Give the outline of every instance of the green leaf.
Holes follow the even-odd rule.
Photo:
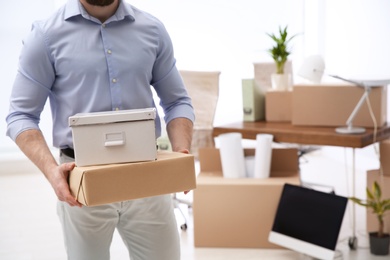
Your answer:
[[[354,197],[353,197],[349,198],[349,199],[358,204],[362,206],[368,207],[368,204],[366,203],[362,200]]]
[[[375,181],[373,185],[373,188],[375,196],[378,200],[381,198],[381,190],[379,184]]]
[[[375,199],[373,194],[369,189],[367,186],[366,191],[367,197],[372,200],[374,200]]]
[[[279,71],[283,71],[285,62],[287,61],[288,57],[291,53],[288,48],[288,44],[296,35],[291,36],[293,37],[288,38],[288,25],[283,28],[279,25],[279,35],[272,34],[270,33],[266,33],[275,43],[276,45],[269,49],[268,52],[275,62]]]

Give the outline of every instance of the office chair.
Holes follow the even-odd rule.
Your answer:
[[[187,89],[189,95],[192,99],[195,115],[195,119],[193,133],[193,138],[191,148],[191,153],[198,159],[198,149],[205,147],[215,147],[214,139],[212,135],[214,117],[217,105],[219,94],[219,81],[220,71],[189,71],[181,70],[180,73]],[[187,220],[185,215],[180,206],[180,204],[187,205],[188,209],[192,207],[192,202],[178,198],[177,194],[173,194],[173,199],[174,207],[178,209],[182,215],[185,223],[181,225],[181,230],[187,230]]]
[[[214,147],[214,139],[212,136],[214,117],[217,105],[219,94],[219,81],[220,71],[188,71],[182,70],[180,73],[187,89],[188,93],[191,98],[195,113],[195,117],[193,137],[191,148],[191,152],[197,159],[198,153],[198,149],[201,147]]]

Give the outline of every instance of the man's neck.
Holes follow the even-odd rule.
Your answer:
[[[89,14],[94,17],[98,19],[103,23],[110,17],[115,13],[119,5],[119,0],[115,0],[111,5],[102,7],[100,6],[96,6],[88,4],[86,0],[80,0],[80,2]]]

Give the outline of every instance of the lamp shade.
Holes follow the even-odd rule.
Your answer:
[[[322,57],[318,55],[314,55],[306,58],[305,59],[301,67],[298,72],[298,75],[306,79],[315,83],[320,83],[325,69],[325,63]]]

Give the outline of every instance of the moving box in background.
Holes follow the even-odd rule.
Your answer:
[[[159,151],[157,155],[157,160],[153,161],[95,166],[81,167],[75,167],[71,173],[69,181],[72,195],[76,197],[79,202],[87,206],[92,206],[141,198],[184,191],[191,190],[196,188],[196,180],[194,159],[193,155],[174,152]]]
[[[348,118],[364,93],[364,88],[353,85],[348,85],[295,85],[293,89],[292,108],[292,125],[319,126],[345,126]],[[387,118],[387,87],[373,87],[370,93],[369,98],[378,127],[385,125]],[[353,126],[369,127],[373,127],[374,124],[369,112],[368,106],[365,102],[357,114],[353,122]]]
[[[297,149],[272,149],[271,177],[266,179],[243,178],[239,179],[223,178],[219,150],[212,148],[199,150],[200,173],[197,179],[197,188],[194,192],[193,208],[194,230],[194,246],[199,247],[225,247],[248,248],[281,248],[276,245],[268,242],[268,236],[273,224],[275,214],[284,183],[300,184],[298,175],[299,169]],[[245,150],[248,155],[252,155],[254,150]]]
[[[291,122],[292,118],[292,91],[277,91],[269,90],[266,94],[266,101],[265,99],[266,107],[265,109],[266,113],[266,121],[273,122]]]

